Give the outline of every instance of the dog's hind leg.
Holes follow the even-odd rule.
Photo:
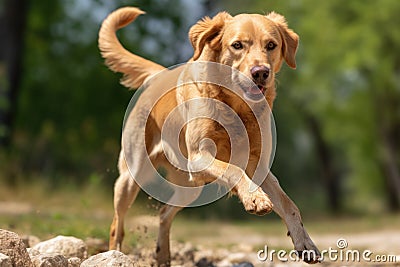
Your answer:
[[[115,184],[114,189],[114,214],[113,221],[110,228],[109,250],[121,250],[121,246],[124,236],[124,218],[129,208],[136,198],[140,189],[139,185],[134,179],[138,177],[143,177],[146,179],[150,178],[152,174],[152,168],[146,168],[144,157],[148,155],[140,150],[136,150],[137,152],[134,158],[128,154],[128,159],[130,159],[129,169],[125,158],[125,154],[124,150],[121,150],[119,161],[119,169],[120,175]]]
[[[182,204],[182,206],[174,206],[167,204],[160,209],[160,222],[156,253],[157,260],[158,266],[170,266],[170,259],[171,261],[170,252],[170,230],[172,222],[176,214],[186,205],[188,205],[198,198],[201,192],[201,188],[200,187],[194,195],[192,190],[189,194],[181,190],[179,193],[174,193],[170,200],[171,203],[176,203],[178,202]]]
[[[183,207],[172,206],[168,205],[164,205],[160,211],[160,219],[159,232],[156,251],[156,254],[158,266],[164,265],[166,266],[170,266],[170,244],[169,240],[170,232],[170,228],[173,220],[175,216]]]
[[[134,201],[138,194],[140,188],[131,175],[126,164],[123,156],[123,152],[121,151],[119,162],[120,175],[115,184],[114,189],[114,215],[110,230],[109,250],[121,250],[121,246],[124,236],[124,218],[127,211]]]
[[[114,189],[114,215],[110,230],[109,250],[121,250],[121,246],[124,236],[124,218],[127,211],[134,201],[138,194],[140,188],[130,175],[129,172],[122,173],[116,182]]]

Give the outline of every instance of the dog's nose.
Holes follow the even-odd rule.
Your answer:
[[[261,65],[257,66],[252,67],[250,71],[253,78],[257,83],[264,83],[267,79],[269,75],[270,71],[270,70],[268,67]]]

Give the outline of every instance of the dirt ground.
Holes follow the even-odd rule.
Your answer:
[[[239,267],[262,266],[310,266],[305,263],[291,261],[289,255],[292,246],[290,238],[278,233],[272,234],[266,230],[267,235],[260,234],[260,230],[227,223],[212,222],[203,224],[204,233],[195,225],[191,225],[197,229],[190,231],[192,235],[186,231],[182,225],[187,222],[178,222],[172,231],[172,242],[171,247],[174,266],[235,266]],[[321,251],[325,250],[324,261],[318,266],[400,266],[400,230],[378,228],[373,231],[359,231],[355,229],[353,234],[350,229],[344,234],[325,233],[312,235],[314,241]],[[150,236],[142,235],[144,247],[138,248],[130,252],[136,261],[140,262],[140,266],[148,266],[155,261],[150,260],[153,256],[155,236]],[[157,219],[152,216],[139,216],[132,219],[129,224],[137,226],[132,232],[145,230],[146,233],[157,231]],[[269,257],[263,262],[257,256],[257,251],[268,249],[269,256],[272,250],[277,251],[273,255],[273,260]],[[285,256],[280,260],[277,256],[278,251],[286,251]],[[264,228],[268,228],[267,222]]]
[[[288,266],[310,266],[302,262],[294,262],[290,260],[289,255],[292,246],[290,238],[286,236],[285,226],[277,220],[270,222],[267,217],[264,222],[243,222],[239,223],[189,219],[178,216],[173,225],[171,235],[172,266],[227,267],[234,267],[269,266],[273,267]],[[324,261],[318,266],[400,266],[400,229],[398,225],[399,219],[395,218],[388,221],[377,220],[376,225],[366,226],[358,221],[342,221],[338,220],[319,223],[318,221],[309,221],[309,233],[321,251],[326,250]],[[154,256],[155,246],[158,227],[158,216],[152,215],[136,215],[129,213],[126,222],[126,236],[123,252],[128,255],[136,262],[136,266],[155,266]],[[0,202],[0,217],[19,218],[18,216],[38,212],[28,203]],[[108,231],[109,222],[112,216],[107,212],[92,211],[99,223],[99,227]],[[99,251],[106,249],[106,240],[99,240],[92,250]],[[258,251],[268,249],[268,259],[261,261],[257,256]],[[338,249],[338,240],[345,242],[345,248]],[[289,261],[281,261],[277,256],[279,251],[284,254],[282,258]],[[364,252],[372,261],[368,261],[361,259]],[[356,249],[360,256],[359,262],[353,254]],[[330,258],[328,253],[333,250],[339,251]],[[3,223],[0,228],[7,228],[7,223]],[[86,221],[82,221],[80,225],[85,225]],[[349,260],[345,261],[348,254]],[[343,260],[339,259],[342,254]],[[271,254],[273,249],[275,253]]]

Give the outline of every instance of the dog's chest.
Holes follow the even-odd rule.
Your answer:
[[[260,127],[265,127],[264,122],[260,125],[252,114],[236,114],[234,119],[231,115],[219,110],[215,116],[218,119],[213,121],[213,128],[208,131],[207,138],[212,139],[217,149],[216,157],[221,160],[228,161],[233,158],[239,162],[247,162],[250,156],[258,158],[261,153],[262,145],[261,147],[262,137]]]

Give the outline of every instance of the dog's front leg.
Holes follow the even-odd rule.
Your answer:
[[[198,182],[202,181],[205,183],[211,182],[217,180],[218,183],[226,186],[236,193],[243,204],[245,209],[250,213],[254,213],[258,215],[263,215],[271,212],[273,206],[271,201],[267,194],[250,179],[242,169],[236,166],[214,158],[210,153],[206,151],[195,153],[189,153],[189,169],[192,179]]]
[[[278,181],[276,177],[270,172],[267,177],[261,185],[262,188],[270,197],[274,206],[273,205],[273,210],[282,218],[286,225],[288,230],[288,234],[291,238],[294,245],[294,249],[298,251],[301,257],[304,250],[309,252],[303,254],[308,256],[302,259],[309,263],[317,263],[320,256],[320,252],[311,239],[308,234],[303,225],[301,217],[299,210],[292,200],[290,199],[280,186]]]
[[[188,161],[187,165],[190,177],[194,182],[202,184],[216,181],[219,184],[225,186],[234,193],[236,193],[247,211],[254,214],[262,215],[272,211],[272,203],[267,194],[249,178],[243,169],[233,164],[217,159],[218,153],[224,155],[223,148],[220,144],[230,140],[222,137],[218,139],[216,132],[215,125],[213,121],[209,119],[199,118],[208,114],[205,112],[198,112],[201,108],[195,109],[195,106],[191,106],[187,113],[196,119],[188,121],[185,136],[185,140],[188,156]],[[210,110],[214,110],[216,106],[203,104],[203,109]]]

